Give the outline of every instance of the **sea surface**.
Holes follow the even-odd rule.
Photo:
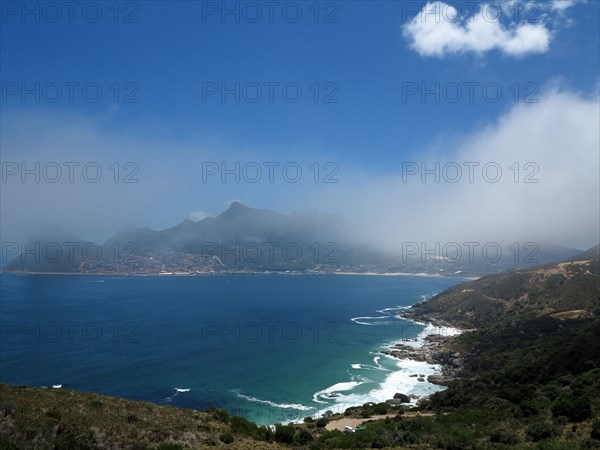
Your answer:
[[[317,416],[327,410],[338,412],[369,401],[384,401],[397,392],[424,396],[442,388],[409,376],[417,373],[426,375],[436,373],[439,367],[412,361],[403,361],[380,354],[380,350],[402,340],[422,336],[425,327],[397,317],[401,310],[464,280],[457,278],[402,276],[318,275],[313,276],[247,275],[184,277],[161,276],[147,277],[27,276],[1,274],[0,317],[0,383],[73,389],[198,409],[216,405],[261,424],[301,420],[306,416]]]

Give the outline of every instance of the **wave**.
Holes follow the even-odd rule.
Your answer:
[[[179,388],[175,387],[177,388],[172,388],[175,390],[175,394],[169,397],[166,397],[164,401],[167,402],[171,402],[173,399],[174,398],[181,393],[185,393],[190,391],[192,389],[188,388]]]
[[[382,380],[373,384],[371,389],[365,390],[366,384],[362,389],[357,387],[366,383],[364,382],[348,382],[338,383],[314,394],[313,401],[328,406],[320,406],[319,411],[331,410],[335,413],[343,413],[347,408],[371,402],[380,403],[392,398],[398,392],[411,396],[411,406],[415,405],[418,398],[430,395],[446,388],[426,382],[419,382],[417,377],[410,376],[416,374],[432,375],[440,372],[440,367],[423,362],[408,360],[402,360],[386,355],[382,355],[386,360],[386,364],[392,364],[393,369],[386,369],[391,372]]]
[[[392,323],[389,319],[395,319],[393,318],[395,317],[387,315],[389,316],[367,317],[359,317],[351,318],[350,320],[358,324],[370,326],[385,325]],[[364,322],[368,320],[374,320],[372,321],[380,320],[378,321],[384,320],[381,322],[376,323]]]
[[[308,411],[314,409],[307,406],[299,404],[282,404],[274,402],[267,400],[260,399],[241,393],[239,389],[233,389],[229,391],[233,393],[238,397],[236,398],[240,398],[250,402],[256,403],[265,404],[272,407],[283,409],[292,409],[304,411]]]

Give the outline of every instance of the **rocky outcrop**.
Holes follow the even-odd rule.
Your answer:
[[[397,399],[401,400],[402,403],[410,403],[410,399],[407,395],[400,393],[396,393],[393,398],[393,399]]]
[[[419,347],[399,343],[394,345],[389,350],[382,350],[382,353],[401,359],[407,359],[424,362],[441,366],[441,374],[430,375],[426,378],[429,383],[446,386],[453,380],[458,377],[460,372],[464,366],[464,357],[458,352],[453,352],[448,346],[453,337],[438,335],[430,335],[423,338],[423,345]],[[411,374],[410,377],[416,377],[418,382],[425,382],[425,374]],[[405,342],[409,340],[402,340]]]

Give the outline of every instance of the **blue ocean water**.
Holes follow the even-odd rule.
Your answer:
[[[368,401],[383,401],[397,391],[425,395],[440,388],[428,383],[418,383],[411,373],[434,373],[435,368],[422,363],[400,361],[381,354],[379,350],[403,338],[413,338],[423,330],[423,326],[395,317],[401,309],[462,281],[457,278],[436,278],[405,276],[382,276],[326,275],[312,276],[240,275],[196,277],[160,277],[21,276],[1,273],[0,318],[0,382],[38,386],[62,385],[65,389],[75,389],[198,409],[214,405],[262,424],[296,420],[328,410],[343,411],[346,407]]]

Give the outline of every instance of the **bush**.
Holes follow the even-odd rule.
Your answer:
[[[212,408],[208,408],[206,412],[210,414],[213,419],[219,421],[223,423],[228,423],[229,421],[229,414],[224,409],[214,408],[210,407]]]
[[[590,437],[593,439],[600,440],[600,421],[595,421],[594,423],[593,421],[592,428],[590,433]]]
[[[327,424],[328,423],[327,419],[323,418],[319,418],[316,422],[316,423],[317,428],[324,428]]]
[[[52,407],[46,412],[46,416],[55,420],[60,421],[62,416],[60,412],[56,407]]]
[[[538,402],[531,400],[527,399],[519,402],[519,408],[524,418],[525,417],[530,417],[539,414],[541,410],[541,406]]]
[[[592,413],[591,404],[589,398],[579,395],[560,395],[555,401],[551,409],[553,417],[556,418],[563,416],[567,417],[572,422],[581,422],[590,418]]]
[[[526,433],[530,440],[535,442],[556,436],[558,434],[557,430],[552,423],[548,422],[539,422],[531,424],[527,429]]]
[[[385,403],[378,403],[374,408],[374,413],[377,414],[382,415],[387,414],[388,410],[388,405]]]
[[[518,444],[518,437],[514,432],[506,430],[496,430],[491,433],[489,440],[493,443],[508,444]]]
[[[234,442],[234,438],[232,434],[228,432],[224,433],[222,433],[219,437],[220,441],[226,444],[230,444]]]
[[[301,445],[305,445],[313,441],[314,439],[311,433],[304,429],[303,430],[302,428],[296,437],[296,442]]]
[[[158,446],[158,450],[182,450],[183,448],[181,445],[172,443],[164,443]]]
[[[289,444],[291,444],[294,440],[295,429],[291,426],[286,425],[276,424],[275,427],[274,439],[278,442]]]
[[[230,416],[230,424],[232,432],[243,434],[247,436],[256,436],[258,429],[257,425],[242,417],[238,416]]]
[[[379,434],[375,436],[374,436],[371,442],[371,448],[374,448],[379,449],[387,447],[391,444],[389,440],[385,437],[380,434]]]
[[[464,450],[474,448],[475,443],[475,439],[472,433],[466,430],[459,428],[452,428],[438,436],[437,446],[444,449],[451,450]]]

